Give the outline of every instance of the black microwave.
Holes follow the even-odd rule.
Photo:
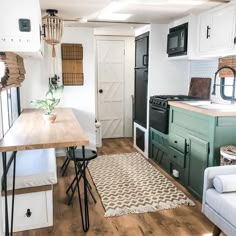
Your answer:
[[[169,57],[185,55],[187,54],[187,49],[188,31],[188,23],[186,23],[170,29],[169,32],[167,39],[167,53]]]

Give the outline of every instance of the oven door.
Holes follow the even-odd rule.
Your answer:
[[[150,127],[159,131],[165,134],[168,134],[169,109],[167,108],[161,108],[154,106],[151,104],[150,103],[150,108],[149,125]]]

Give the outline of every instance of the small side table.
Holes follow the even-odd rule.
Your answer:
[[[221,164],[220,162],[221,167],[223,165],[236,165],[236,146],[230,145],[228,146],[224,146],[220,148],[221,160]]]

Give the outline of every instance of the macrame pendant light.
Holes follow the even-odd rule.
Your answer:
[[[52,57],[56,57],[55,45],[59,43],[62,37],[63,33],[63,19],[55,15],[56,13],[57,15],[58,11],[54,9],[49,9],[45,11],[49,14],[42,18],[44,31],[44,38],[45,42],[51,45],[52,45]]]

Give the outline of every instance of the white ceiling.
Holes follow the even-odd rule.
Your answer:
[[[187,15],[190,13],[197,13],[213,7],[219,4],[218,2],[213,2],[205,0],[184,0],[49,0],[40,0],[41,7],[43,15],[46,15],[45,10],[48,9],[58,9],[58,16],[59,16],[65,19],[70,19],[72,20],[84,18],[91,22],[83,25],[83,26],[94,27],[98,27],[102,24],[92,22],[94,21],[98,21],[98,16],[101,11],[106,7],[111,4],[116,4],[119,6],[112,11],[115,13],[127,13],[133,15],[124,22],[145,23],[167,23],[174,19],[176,19]],[[74,23],[70,21],[70,24],[80,25],[81,27],[82,24],[78,22]],[[154,1],[159,2],[159,4],[153,4]],[[108,23],[104,25],[112,26]],[[131,2],[133,1],[138,1],[135,3]],[[196,3],[202,3],[197,5]]]

